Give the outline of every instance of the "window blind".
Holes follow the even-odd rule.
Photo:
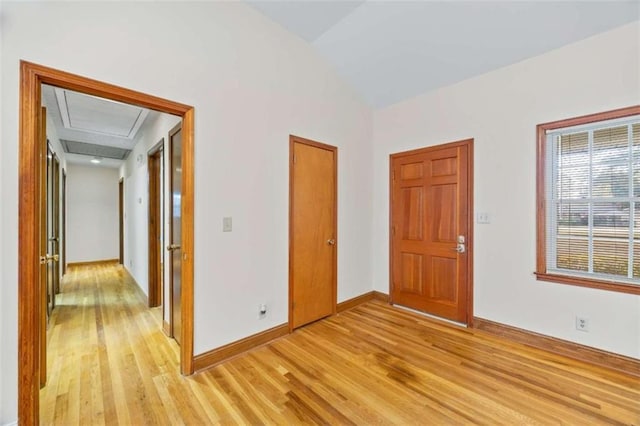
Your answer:
[[[624,120],[604,121],[577,128],[555,129],[547,134],[546,183],[546,247],[547,271],[565,275],[587,277],[640,284],[640,116],[635,116]]]

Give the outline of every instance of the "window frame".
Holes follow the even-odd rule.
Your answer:
[[[640,114],[640,104],[629,107],[545,123],[537,125],[536,182],[536,204],[537,212],[536,216],[537,228],[536,236],[537,240],[536,247],[536,276],[537,280],[578,286],[625,293],[640,295],[640,285],[617,281],[558,274],[547,272],[547,253],[546,222],[547,204],[545,187],[547,180],[546,171],[547,141],[547,132],[563,128],[589,124],[628,117]]]

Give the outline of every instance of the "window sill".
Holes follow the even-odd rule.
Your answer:
[[[599,289],[604,290],[631,294],[640,295],[640,286],[631,284],[593,279],[588,279],[577,277],[573,277],[561,275],[537,272],[535,273],[537,280],[584,287]]]

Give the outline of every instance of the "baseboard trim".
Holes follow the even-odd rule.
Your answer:
[[[163,320],[162,323],[162,327],[163,331],[167,337],[173,337],[171,333],[171,329],[170,325],[167,321]]]
[[[473,328],[479,330],[506,338],[510,340],[553,353],[606,368],[622,372],[633,376],[640,377],[640,360],[572,342],[548,336],[522,329],[484,319],[476,317],[474,317]]]
[[[90,266],[95,266],[103,264],[107,265],[115,264],[113,263],[118,264],[119,263],[119,259],[104,259],[100,260],[89,261],[77,262],[68,262],[67,264],[67,268],[71,267]]]
[[[278,338],[289,334],[289,325],[286,323],[247,337],[223,346],[195,356],[193,360],[193,365],[196,373],[214,366],[237,355],[241,354],[249,350],[268,343]]]
[[[379,300],[387,303],[389,299],[388,295],[377,291],[371,291],[366,293],[344,301],[337,304],[336,311],[338,313],[340,313],[372,300]]]

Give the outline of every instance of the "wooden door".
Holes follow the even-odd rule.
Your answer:
[[[390,220],[391,260],[391,302],[465,324],[472,319],[471,257],[472,221],[472,139],[450,144],[391,155],[391,216]]]
[[[162,224],[163,220],[162,211],[163,177],[163,151],[162,146],[164,138],[160,145],[153,148],[148,156],[148,167],[149,209],[148,248],[149,252],[148,279],[148,303],[149,307],[156,307],[162,305],[163,285],[163,280],[164,276],[163,272],[162,259],[164,254]]]
[[[170,174],[171,215],[170,222],[170,241],[167,248],[170,253],[169,265],[170,269],[170,323],[171,333],[176,341],[180,344],[182,324],[181,318],[182,312],[182,306],[181,302],[182,292],[181,274],[182,272],[181,228],[182,170],[182,129],[180,123],[170,131],[169,136]]]
[[[48,309],[47,276],[48,263],[47,250],[48,246],[47,233],[47,155],[48,147],[46,133],[46,108],[42,107],[39,116],[39,122],[37,139],[38,139],[38,201],[38,212],[39,258],[40,264],[38,270],[39,286],[38,284],[39,302],[39,324],[38,328],[39,342],[39,373],[40,388],[46,384],[47,370],[47,360],[46,353]]]
[[[335,313],[336,305],[337,237],[337,196],[337,148],[327,145],[291,136],[290,141],[290,274],[290,328],[296,328]]]
[[[47,235],[47,256],[48,256],[46,277],[47,283],[47,313],[49,319],[55,306],[55,264],[54,260],[55,250],[55,240],[54,211],[54,199],[55,195],[54,184],[54,153],[48,145],[47,158],[46,187],[47,187],[46,201],[47,217],[46,225]]]
[[[50,207],[51,209],[51,228],[50,249],[53,256],[52,262],[53,276],[53,285],[52,302],[55,307],[55,295],[60,292],[60,162],[55,152],[52,157],[52,168],[51,172],[52,192]]]

